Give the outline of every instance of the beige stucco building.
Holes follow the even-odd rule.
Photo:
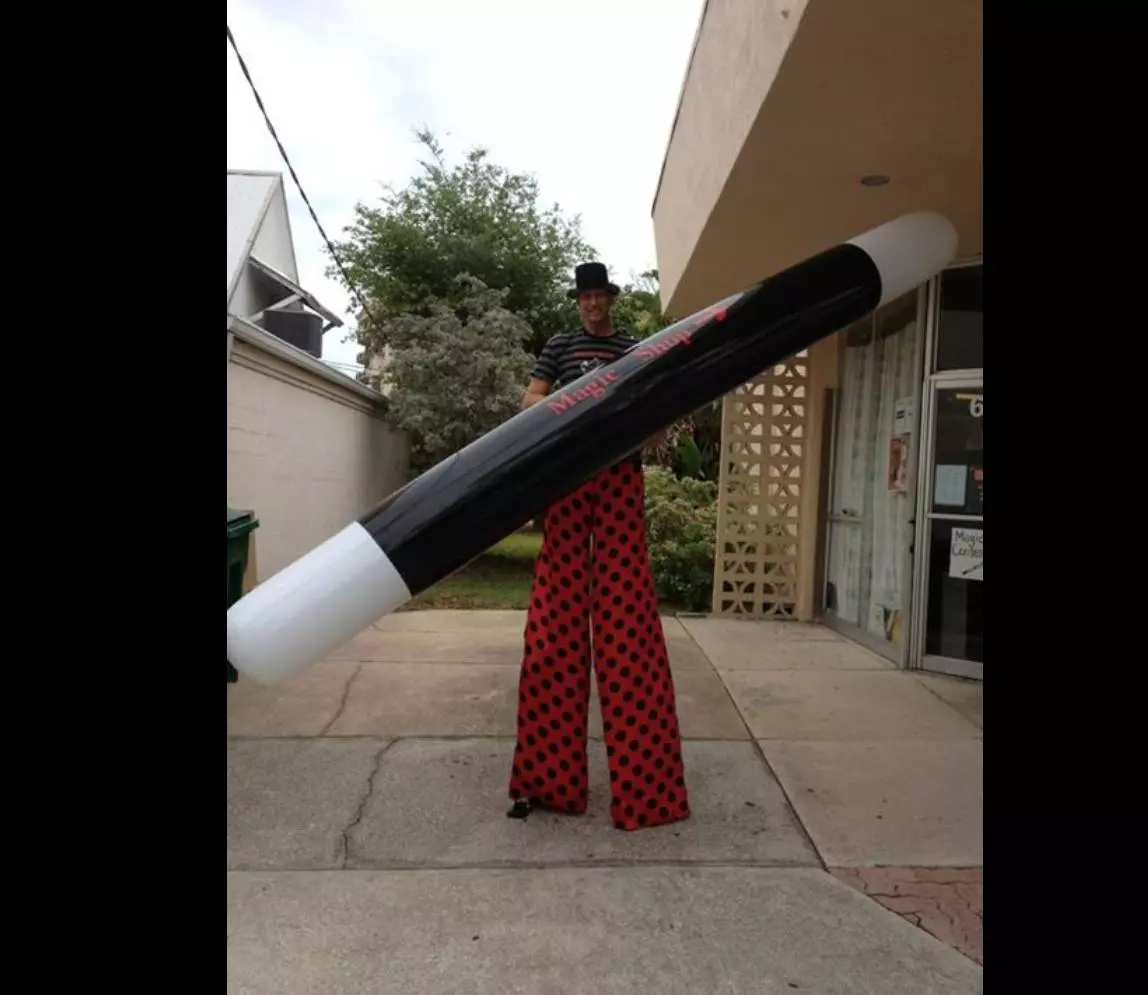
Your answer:
[[[722,473],[713,608],[717,614],[820,620],[904,666],[983,678],[983,585],[982,8],[974,0],[706,0],[652,211],[666,313],[681,317],[901,213],[925,208],[943,212],[958,228],[960,261],[937,279],[747,383],[724,399]]]

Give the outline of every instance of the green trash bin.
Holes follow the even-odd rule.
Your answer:
[[[227,508],[227,607],[230,608],[243,594],[242,586],[249,559],[249,537],[251,532],[258,527],[259,522],[251,511]],[[235,683],[238,679],[238,673],[228,660],[227,665],[227,683]]]

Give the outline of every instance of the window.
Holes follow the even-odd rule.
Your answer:
[[[941,279],[938,337],[935,371],[983,369],[983,267],[979,264],[945,271]]]
[[[916,290],[875,318],[857,324],[844,333],[836,414],[824,605],[827,615],[862,629],[891,648],[902,645],[909,582],[905,561],[912,533],[908,469],[918,450],[912,437],[913,402],[920,376]]]

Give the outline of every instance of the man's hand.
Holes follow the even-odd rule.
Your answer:
[[[523,410],[529,408],[543,400],[551,393],[552,386],[549,382],[539,379],[532,379],[523,398],[522,406]]]

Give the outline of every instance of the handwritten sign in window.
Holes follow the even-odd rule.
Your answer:
[[[956,579],[972,581],[983,581],[983,529],[978,529],[954,527],[951,532],[949,575]]]

